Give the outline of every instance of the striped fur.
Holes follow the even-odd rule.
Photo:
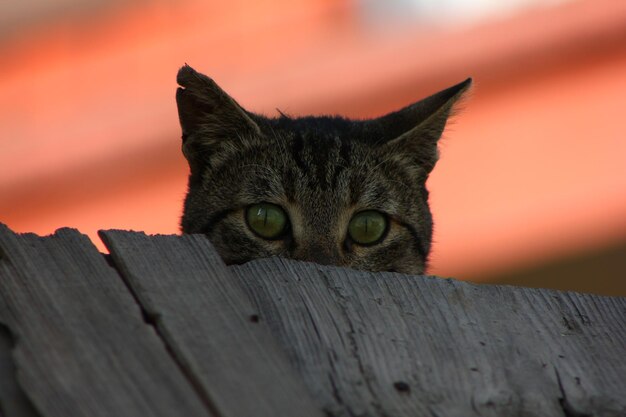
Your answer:
[[[419,274],[425,271],[432,238],[432,221],[425,182],[438,157],[437,144],[453,106],[470,85],[468,80],[403,109],[377,119],[356,121],[338,117],[266,118],[246,111],[207,77],[186,66],[179,70],[177,100],[183,135],[183,150],[191,169],[181,225],[183,233],[202,233],[208,236],[227,264],[242,263],[256,258],[278,256],[374,271],[392,271]],[[245,220],[245,208],[260,201],[280,205],[288,213],[290,228],[282,240],[264,240],[249,230]],[[351,242],[347,234],[348,223],[354,214],[365,209],[373,209],[387,214],[390,224],[385,238],[378,245],[362,246]]]

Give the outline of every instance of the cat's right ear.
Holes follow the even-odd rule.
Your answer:
[[[257,135],[260,131],[258,126],[250,116],[236,101],[220,88],[211,78],[199,73],[186,64],[178,71],[177,82],[180,86],[176,92],[176,98],[183,142],[182,147],[183,153],[188,161],[192,170],[200,168],[209,163],[213,153],[217,152],[223,141],[232,141],[248,135]]]
[[[471,86],[473,80],[469,78],[464,81],[430,96],[420,101],[395,112],[369,122],[375,124],[385,135],[383,148],[386,152],[404,155],[414,162],[424,171],[428,173],[432,170],[438,158],[437,143],[455,106]]]

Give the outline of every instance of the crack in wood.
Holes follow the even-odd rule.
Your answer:
[[[204,390],[201,383],[196,376],[180,359],[175,351],[169,343],[161,323],[161,314],[157,312],[151,312],[142,304],[138,295],[128,281],[125,275],[120,269],[117,263],[115,255],[103,254],[107,262],[116,272],[132,296],[140,310],[143,320],[148,326],[152,327],[172,360],[180,370],[183,376],[189,383],[192,388],[210,414],[217,417],[221,415],[217,408],[213,403],[209,396]]]
[[[87,237],[72,229],[59,229],[52,236],[40,237],[34,234],[16,234],[0,223],[0,245],[8,258],[0,262],[0,320],[13,332],[15,347],[11,350],[8,337],[2,338],[4,357],[10,358],[17,369],[17,380],[39,415],[53,417],[83,416],[100,417],[128,415],[164,416],[183,415],[196,417],[209,415],[208,411],[167,352],[156,332],[142,321],[141,310],[117,272]],[[2,399],[3,414],[20,417],[28,414],[9,411],[10,402]],[[1,370],[0,385],[7,382],[11,373]]]
[[[592,417],[592,415],[587,413],[581,412],[574,409],[573,405],[569,402],[557,367],[553,365],[559,389],[561,395],[558,399],[560,407],[563,411],[565,417]]]
[[[333,374],[328,374],[329,379],[331,386],[333,398],[336,400],[338,406],[342,407],[344,411],[348,414],[349,417],[357,417],[357,416],[348,404],[345,403],[340,393],[336,382]],[[325,413],[333,416],[337,416],[335,413],[327,409],[323,409]],[[331,365],[332,367],[332,362]]]
[[[579,318],[582,324],[582,325],[587,326],[591,325],[591,323],[588,316],[582,313],[577,305],[574,302],[573,307],[575,309],[577,317]]]
[[[289,364],[286,357],[265,327],[265,313],[255,309],[230,272],[223,263],[205,236],[195,235],[173,236],[148,236],[144,234],[119,231],[101,231],[100,235],[112,254],[117,269],[141,307],[148,311],[161,313],[155,324],[155,331],[168,349],[172,359],[203,404],[204,408],[220,416],[293,416],[322,417],[322,411],[315,404]]]
[[[477,416],[482,416],[477,406],[476,405],[476,401],[475,396],[473,393],[470,398],[470,404],[471,408]]]
[[[376,411],[380,417],[390,417],[385,411],[379,399],[370,374],[367,370],[359,351],[359,347],[355,337],[356,331],[353,323],[347,311],[347,299],[337,288],[331,284],[331,280],[325,272],[320,268],[317,269],[323,278],[329,289],[337,296],[339,303],[341,313],[344,317],[345,321],[348,325],[348,330],[347,334],[351,355],[356,361],[359,372],[361,374],[366,387],[372,399],[370,402],[371,405]]]

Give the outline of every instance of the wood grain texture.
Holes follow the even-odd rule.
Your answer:
[[[256,304],[261,320],[268,324],[287,352],[290,360],[327,416],[374,416],[383,417],[418,416],[481,417],[498,416],[577,417],[626,416],[626,299],[573,293],[502,286],[474,285],[454,280],[386,273],[378,274],[270,258],[231,268]]]
[[[15,346],[15,339],[9,329],[0,322],[0,417],[10,416],[13,417],[38,417],[39,415],[30,401],[18,383],[17,379],[15,362],[12,356],[12,351]]]
[[[231,417],[322,416],[322,412],[315,406],[302,381],[292,369],[285,355],[264,323],[258,321],[258,312],[252,305],[234,277],[216,253],[207,239],[199,235],[175,236],[147,236],[141,233],[106,231],[99,234],[110,251],[116,266],[132,289],[148,316],[152,318],[159,332],[198,390],[219,415]]]
[[[626,415],[626,298],[490,285],[475,285],[454,280],[386,273],[371,273],[278,259],[267,259],[227,268],[204,236],[147,236],[141,233],[114,231],[102,232],[116,269],[110,267],[84,235],[72,230],[60,230],[53,236],[17,235],[0,226],[0,415],[13,417],[82,416],[201,416],[450,417],[522,416],[527,417],[621,417]]]
[[[42,238],[32,234],[15,235],[5,225],[0,225],[0,321],[8,330],[5,339],[13,339],[3,351],[10,351],[19,385],[39,415],[48,417],[173,416],[206,416],[210,415],[167,351],[152,327],[143,321],[139,307],[117,273],[112,269],[86,236],[69,229],[58,230],[53,236]],[[2,410],[7,415],[29,415],[28,405],[16,408]],[[2,379],[12,377],[4,373]]]

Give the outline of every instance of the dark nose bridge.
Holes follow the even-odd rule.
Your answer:
[[[314,262],[323,265],[341,265],[341,254],[338,247],[332,236],[328,235],[322,235],[319,233],[309,234],[309,238],[299,243],[293,256],[296,259],[303,261]]]
[[[306,220],[304,225],[304,232],[297,243],[297,248],[292,256],[299,260],[313,262],[324,265],[342,265],[342,256],[336,236],[337,228],[337,209],[335,205],[336,201],[324,201],[328,196],[318,195],[313,195],[310,201],[316,202],[307,208],[310,215]]]
[[[299,260],[313,262],[324,265],[341,265],[341,255],[336,245],[325,239],[321,241],[303,242],[296,251],[294,258]]]

